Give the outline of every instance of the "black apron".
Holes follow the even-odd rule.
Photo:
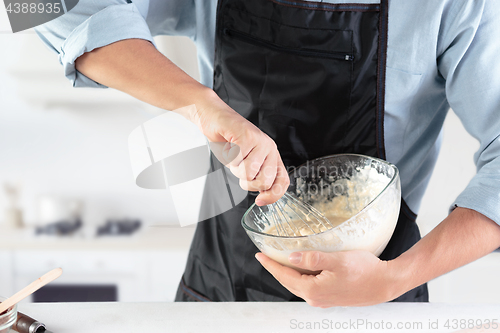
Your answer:
[[[334,4],[293,0],[219,0],[217,11],[214,74],[214,90],[225,102],[271,137],[276,143],[286,167],[297,166],[311,159],[338,153],[357,153],[385,159],[383,127],[388,13],[388,0],[382,0],[380,4]],[[250,193],[246,199],[225,213],[199,223],[191,247],[185,272],[177,292],[176,301],[299,301],[303,300],[288,291],[263,268],[253,256],[258,250],[247,236],[240,223],[242,216],[255,199],[255,194]],[[395,258],[408,249],[421,238],[415,221],[416,217],[403,201],[395,231],[387,247],[380,257],[383,261]],[[422,285],[399,297],[395,301],[428,301],[427,285]],[[213,164],[221,167],[216,159],[212,158]],[[211,192],[206,189],[207,201]]]

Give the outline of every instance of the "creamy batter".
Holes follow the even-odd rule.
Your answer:
[[[305,221],[296,219],[282,223],[278,229],[275,225],[273,225],[266,229],[264,233],[279,236],[303,236],[310,235],[323,232],[333,228],[339,225],[345,221],[350,218],[350,216],[324,215],[330,221],[327,222],[315,219],[310,219]]]
[[[358,213],[364,208],[380,194],[391,180],[387,176],[380,174],[373,168],[364,168],[351,179],[339,179],[331,185],[340,194],[329,201],[321,197],[321,194],[313,195],[314,207],[329,220],[329,223],[316,218],[310,214],[301,219],[291,218],[295,216],[293,212],[289,212],[290,219],[281,218],[279,227],[273,224],[269,226],[264,232],[268,234],[275,235],[304,236],[322,232],[336,227]]]
[[[253,236],[253,240],[265,254],[284,265],[292,267],[287,259],[291,252],[313,250],[328,252],[351,250],[367,250],[378,256],[386,246],[394,230],[398,218],[400,201],[399,178],[396,186],[392,186],[382,194],[378,200],[368,208],[363,209],[368,205],[385,189],[390,182],[390,178],[370,167],[362,168],[352,179],[340,179],[332,184],[338,189],[342,189],[336,197],[326,200],[324,194],[312,198],[313,206],[329,219],[332,225],[327,228],[317,222],[309,221],[313,230],[319,229],[321,233],[314,232],[301,221],[294,221],[299,228],[284,226],[292,237],[286,237]],[[270,225],[262,231],[270,235],[277,235],[276,226]],[[294,237],[294,232],[303,237]],[[279,234],[283,236],[283,232]]]

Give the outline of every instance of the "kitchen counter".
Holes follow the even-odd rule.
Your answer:
[[[14,230],[0,229],[0,295],[11,295],[19,290],[46,272],[56,267],[63,267],[64,275],[55,284],[87,285],[92,284],[116,285],[118,289],[117,300],[121,302],[165,302],[173,300],[177,289],[178,283],[184,271],[190,242],[195,231],[195,227],[163,226],[144,227],[133,236],[93,238],[95,231],[72,237],[35,236],[34,229]],[[451,272],[429,282],[430,299],[434,302],[459,303],[500,303],[500,285],[497,280],[500,275],[500,252],[494,252],[472,263]]]
[[[500,326],[500,305],[471,304],[455,305],[439,303],[387,303],[369,307],[349,308],[342,307],[325,309],[314,308],[304,303],[50,303],[21,304],[19,310],[43,322],[55,333],[108,333],[115,332],[126,333],[149,332],[277,332],[360,332],[372,331],[383,332],[387,331],[402,332],[454,332],[471,325],[473,319],[476,323],[494,320]],[[483,332],[500,332],[500,328],[489,328]]]
[[[189,246],[195,230],[194,227],[151,226],[143,228],[132,236],[116,236],[94,237],[95,232],[82,233],[71,237],[36,236],[33,229],[10,230],[0,229],[0,295],[12,295],[45,273],[57,267],[63,268],[63,276],[55,282],[54,286],[66,285],[91,287],[97,285],[116,288],[116,295],[106,299],[124,302],[162,302],[173,301],[180,280],[185,267]],[[97,297],[88,300],[102,300]],[[76,299],[61,299],[65,301],[71,301]]]
[[[110,236],[94,237],[95,230],[86,230],[74,236],[64,237],[41,235],[35,235],[34,229],[23,229],[13,230],[0,228],[0,250],[15,250],[19,249],[26,250],[92,250],[115,250],[119,249],[138,250],[177,249],[187,250],[195,231],[194,226],[185,227],[175,226],[145,226],[136,233],[130,236]]]

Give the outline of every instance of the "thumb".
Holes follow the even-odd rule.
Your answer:
[[[335,253],[328,253],[317,251],[309,251],[305,252],[295,252],[289,255],[289,262],[296,267],[301,268],[306,270],[315,271],[330,270],[333,266],[334,257]]]

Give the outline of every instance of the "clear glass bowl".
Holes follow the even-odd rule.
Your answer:
[[[354,250],[367,250],[379,257],[393,234],[399,214],[401,195],[399,172],[396,166],[383,160],[362,155],[350,154],[328,156],[309,161],[289,172],[291,183],[288,191],[317,209],[338,225],[326,231],[310,235],[294,236],[280,236],[268,233],[273,226],[271,215],[273,208],[269,206],[258,207],[254,204],[247,210],[242,219],[242,225],[253,243],[267,256],[286,266],[293,267],[287,259],[292,252],[313,250],[327,252]]]
[[[2,315],[0,315],[0,333],[7,333],[11,331],[11,327],[13,326],[17,319],[17,305],[13,306],[7,310],[7,312]],[[7,299],[6,298],[0,297],[0,303]]]

